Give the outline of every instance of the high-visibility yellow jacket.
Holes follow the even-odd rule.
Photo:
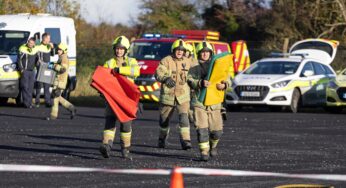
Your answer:
[[[136,59],[132,58],[130,58],[126,56],[127,57],[120,57],[112,58],[105,62],[103,66],[106,68],[110,68],[113,69],[119,67],[119,74],[123,75],[128,77],[129,80],[134,81],[134,79],[140,75],[140,67],[139,67],[137,62]]]

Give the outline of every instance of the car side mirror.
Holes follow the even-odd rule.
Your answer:
[[[306,77],[313,76],[314,74],[315,73],[311,70],[308,70],[304,71],[303,75]]]

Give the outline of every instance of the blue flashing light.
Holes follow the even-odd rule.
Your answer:
[[[147,34],[143,34],[142,37],[145,38],[160,38],[163,36],[160,34],[146,33]]]
[[[187,38],[186,35],[180,35],[164,34],[160,34],[150,33],[146,33],[141,36],[144,38],[158,38],[156,39],[165,38],[178,38],[183,39]]]

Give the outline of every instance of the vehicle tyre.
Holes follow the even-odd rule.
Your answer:
[[[240,111],[242,110],[242,106],[240,105],[226,105],[226,107],[227,111],[231,112],[235,112]]]
[[[291,105],[289,106],[289,110],[294,113],[297,113],[299,109],[300,105],[300,101],[301,97],[300,91],[296,88],[295,88],[292,95]]]
[[[327,106],[329,107],[324,107],[324,110],[330,113],[337,114],[338,114],[342,113],[343,109],[342,107],[333,107]]]
[[[69,88],[65,88],[67,89],[63,91],[65,92],[62,93],[62,97],[66,99],[67,100],[71,99],[70,98],[70,92],[71,92]]]
[[[8,98],[6,97],[0,97],[0,105],[6,105],[8,101]]]
[[[280,112],[284,109],[283,108],[282,106],[269,106],[268,109],[269,107],[269,111],[274,112]]]

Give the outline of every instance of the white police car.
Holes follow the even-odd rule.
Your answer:
[[[334,58],[337,50],[338,42],[329,40],[319,39],[307,39],[296,43],[292,46],[288,54],[281,54],[281,57],[277,57],[265,58],[255,62],[247,69],[243,72],[237,75],[233,81],[232,91],[227,93],[226,99],[226,103],[231,109],[233,105],[243,106],[241,105],[268,105],[271,107],[288,107],[292,112],[296,113],[301,106],[325,106],[326,102],[326,89],[330,81],[335,79],[336,75],[330,65]]]

